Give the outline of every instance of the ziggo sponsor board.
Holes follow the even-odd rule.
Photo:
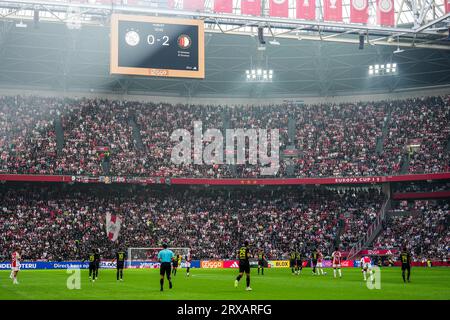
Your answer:
[[[200,268],[239,268],[239,260],[202,260],[200,264]],[[290,260],[268,260],[268,268],[290,268]],[[356,267],[356,262],[352,260],[350,261],[341,261],[341,267]],[[323,260],[323,267],[328,268],[332,267],[332,260]],[[310,266],[310,261],[308,260],[302,263],[303,267]],[[251,261],[250,264],[252,267],[257,266],[257,261]]]

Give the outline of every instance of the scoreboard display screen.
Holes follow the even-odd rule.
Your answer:
[[[180,19],[114,14],[111,19],[111,56],[110,73],[115,74],[140,75],[146,76],[169,77],[198,78],[204,78],[205,74],[204,61],[204,28],[203,21],[197,20]]]

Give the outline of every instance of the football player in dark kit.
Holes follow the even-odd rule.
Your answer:
[[[297,250],[296,255],[296,272],[298,276],[301,272],[303,267],[302,262],[302,257],[301,250]]]
[[[411,259],[411,255],[410,254],[407,250],[407,248],[408,247],[404,246],[400,254],[400,258],[402,271],[402,277],[404,282],[406,283],[406,279],[409,283],[410,281]],[[405,277],[405,271],[407,271],[407,276],[405,280]]]
[[[100,257],[100,249],[96,249],[98,250],[94,253],[95,257],[94,265],[95,279],[98,279],[98,271],[100,267],[100,262],[101,258]]]
[[[126,253],[122,250],[118,250],[120,251],[116,252],[116,269],[117,269],[116,273],[116,277],[117,281],[123,281],[123,271],[126,257]]]
[[[316,248],[314,248],[311,254],[311,264],[312,264],[311,266],[313,269],[312,273],[315,275],[316,275],[316,269],[318,256],[318,252]]]
[[[264,275],[265,256],[265,255],[263,250],[259,250],[258,255],[258,276],[260,273],[260,268],[261,270],[261,275]]]
[[[290,265],[292,273],[292,275],[298,274],[297,273],[297,266],[296,262],[297,252],[295,249],[290,253]]]
[[[94,251],[93,251],[88,255],[89,267],[89,279],[93,280],[91,281],[94,282],[95,282],[96,277],[95,268],[95,255],[96,255]]]
[[[244,242],[244,246],[241,247],[238,252],[239,266],[239,274],[236,279],[235,282],[235,287],[237,287],[241,278],[242,278],[244,271],[246,274],[246,288],[247,292],[252,290],[250,286],[250,273],[249,252],[249,243],[247,240]]]
[[[176,276],[178,265],[179,267],[180,255],[176,255],[172,260],[172,275],[175,276]]]

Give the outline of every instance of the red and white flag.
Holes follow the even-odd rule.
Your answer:
[[[121,225],[121,221],[122,222],[120,217],[116,215],[114,215],[108,212],[106,215],[106,230],[108,238],[113,242],[117,240],[119,235]]]
[[[232,13],[233,9],[233,0],[214,0],[214,12],[219,13]]]
[[[445,7],[446,9],[446,13],[450,13],[450,0],[444,0]]]
[[[386,26],[394,26],[395,24],[394,11],[394,0],[377,0],[377,22],[379,25]]]
[[[241,13],[244,14],[249,15],[260,16],[261,14],[261,0],[241,0]]]
[[[190,11],[204,11],[204,0],[183,0],[183,9]]]
[[[368,0],[351,0],[350,13],[350,22],[353,23],[367,23],[369,15],[368,10],[369,9]]]
[[[342,0],[324,0],[324,20],[327,21],[342,21]]]
[[[270,0],[269,5],[269,15],[273,17],[288,17],[289,11],[289,0]]]
[[[296,0],[296,16],[298,19],[315,20],[316,18],[316,0]]]

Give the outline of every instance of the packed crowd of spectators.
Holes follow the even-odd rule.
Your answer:
[[[49,98],[6,96],[0,96],[0,172],[5,173],[23,173],[40,174],[44,173],[51,174],[55,173],[57,168],[56,161],[56,135],[53,122],[57,114],[57,110],[58,100]]]
[[[130,102],[105,100],[101,99],[82,99],[78,100],[72,100],[63,106],[61,120],[64,133],[64,137],[65,145],[63,149],[63,155],[60,159],[59,167],[62,172],[73,174],[83,174],[102,175],[103,173],[101,157],[100,159],[98,153],[99,148],[107,148],[112,155],[110,163],[110,171],[121,174],[128,173],[132,173],[132,168],[138,172],[139,168],[136,162],[135,142],[132,136],[132,130],[129,124],[129,110]]]
[[[359,176],[376,175],[382,173],[382,169],[379,165],[376,150],[377,142],[382,136],[382,129],[384,124],[388,103],[366,103],[331,105],[317,105],[305,106],[299,110],[296,118],[297,124],[297,134],[298,148],[301,152],[301,156],[298,161],[296,173],[297,176]]]
[[[417,98],[394,102],[391,112],[391,118],[388,135],[384,142],[384,153],[387,158],[389,163],[397,163],[401,156],[409,157],[409,173],[423,173],[444,172],[449,171],[450,165],[450,158],[448,150],[448,146],[450,135],[450,96],[438,97]],[[401,169],[399,164],[392,170],[395,174]],[[409,149],[418,149],[413,151]]]
[[[216,106],[176,105],[84,98],[73,99],[28,97],[0,97],[0,173],[32,173],[94,175],[110,174],[120,176],[130,175],[151,176],[214,177],[261,177],[261,164],[226,165],[226,129],[278,129],[280,133],[280,154],[287,148],[295,147],[299,152],[298,158],[292,159],[293,172],[289,176],[305,177],[358,176],[397,174],[401,172],[403,163],[408,159],[410,173],[449,172],[450,96],[369,103],[353,103],[317,105]],[[194,121],[201,121],[203,132],[209,129],[218,129],[224,136],[222,155],[224,163],[197,164],[203,160],[202,154],[194,154],[193,142],[191,154],[192,163],[176,164],[171,160],[172,150],[177,143],[170,138],[176,129],[186,129],[194,140]],[[287,163],[280,157],[280,168],[274,176],[280,177],[286,176]],[[107,149],[110,155],[105,159],[99,154],[98,149]],[[56,129],[56,123],[61,123],[60,132]],[[58,134],[61,142],[57,146]],[[209,143],[203,140],[203,147]]]
[[[450,224],[450,203],[447,201],[421,201],[417,200],[410,204],[405,201],[398,202],[394,209],[393,215],[388,217],[382,232],[374,242],[374,248],[393,249],[400,249],[405,245],[411,250],[415,260],[430,259],[445,260],[449,260],[450,238],[449,228]]]
[[[157,247],[166,239],[171,247],[189,247],[193,258],[235,258],[236,251],[245,239],[250,240],[252,249],[263,248],[270,259],[286,257],[295,246],[302,249],[318,247],[328,254],[332,252],[339,233],[340,221],[350,212],[348,219],[355,220],[364,219],[369,209],[377,206],[381,196],[378,190],[327,190],[323,189],[303,190],[298,188],[244,189],[198,189],[174,187],[156,188],[137,186],[104,186],[73,185],[45,186],[29,184],[15,187],[0,186],[0,260],[7,260],[15,247],[20,247],[24,259],[41,259],[52,260],[83,259],[90,249],[99,248],[104,258],[112,258],[116,248],[143,247]],[[114,243],[108,239],[105,227],[106,212],[119,215],[123,219],[118,241]],[[350,245],[352,240],[345,236],[345,245]],[[356,225],[361,223],[351,222]]]

